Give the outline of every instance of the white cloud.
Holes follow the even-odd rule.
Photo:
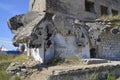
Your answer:
[[[2,3],[0,1],[0,9],[4,10],[13,15],[15,15],[19,13],[20,12],[15,9],[15,7],[17,7],[10,4],[4,3]]]
[[[0,48],[2,46],[6,48],[8,50],[15,50],[16,49],[13,45],[11,39],[5,38],[0,38]]]

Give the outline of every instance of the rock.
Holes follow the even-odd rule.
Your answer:
[[[13,62],[13,64],[12,62],[8,68],[7,68],[6,72],[9,74],[13,75],[20,71],[19,64],[18,62]]]
[[[14,62],[9,65],[11,66],[15,66],[19,64],[18,62]]]
[[[17,76],[21,76],[20,75],[19,71],[17,74],[16,72]]]
[[[21,73],[22,72],[26,73],[27,71],[27,69],[21,69]]]
[[[13,64],[12,62],[8,68],[7,68],[6,72],[11,75],[14,75],[20,73],[18,74],[25,73],[27,72],[27,69],[25,65],[22,65],[17,62],[13,62]]]
[[[21,80],[24,80],[25,77],[30,76],[34,73],[33,72],[35,72],[36,71],[39,66],[37,65],[40,63],[32,60],[29,60],[29,61],[25,63],[24,61],[24,63],[12,62],[7,69],[6,72],[13,77],[16,76],[16,75],[21,78]],[[42,65],[41,68],[42,70]],[[24,78],[22,78],[22,77],[23,77]],[[13,78],[13,79],[14,79],[15,78]],[[35,71],[34,71],[34,70],[35,70]]]

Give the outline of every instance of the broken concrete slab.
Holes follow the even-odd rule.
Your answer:
[[[82,59],[82,62],[85,64],[99,64],[104,63],[108,63],[108,60],[102,59],[92,58],[90,59]]]

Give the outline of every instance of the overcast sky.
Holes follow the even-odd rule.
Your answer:
[[[2,45],[8,49],[10,50],[13,49],[17,49],[13,47],[12,43],[12,39],[14,35],[12,34],[7,25],[7,19],[8,19],[16,15],[26,13],[28,11],[29,5],[29,0],[0,0],[0,46],[2,46]]]

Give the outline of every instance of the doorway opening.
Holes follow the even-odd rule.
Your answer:
[[[96,49],[95,48],[91,48],[90,51],[90,58],[96,58]]]

